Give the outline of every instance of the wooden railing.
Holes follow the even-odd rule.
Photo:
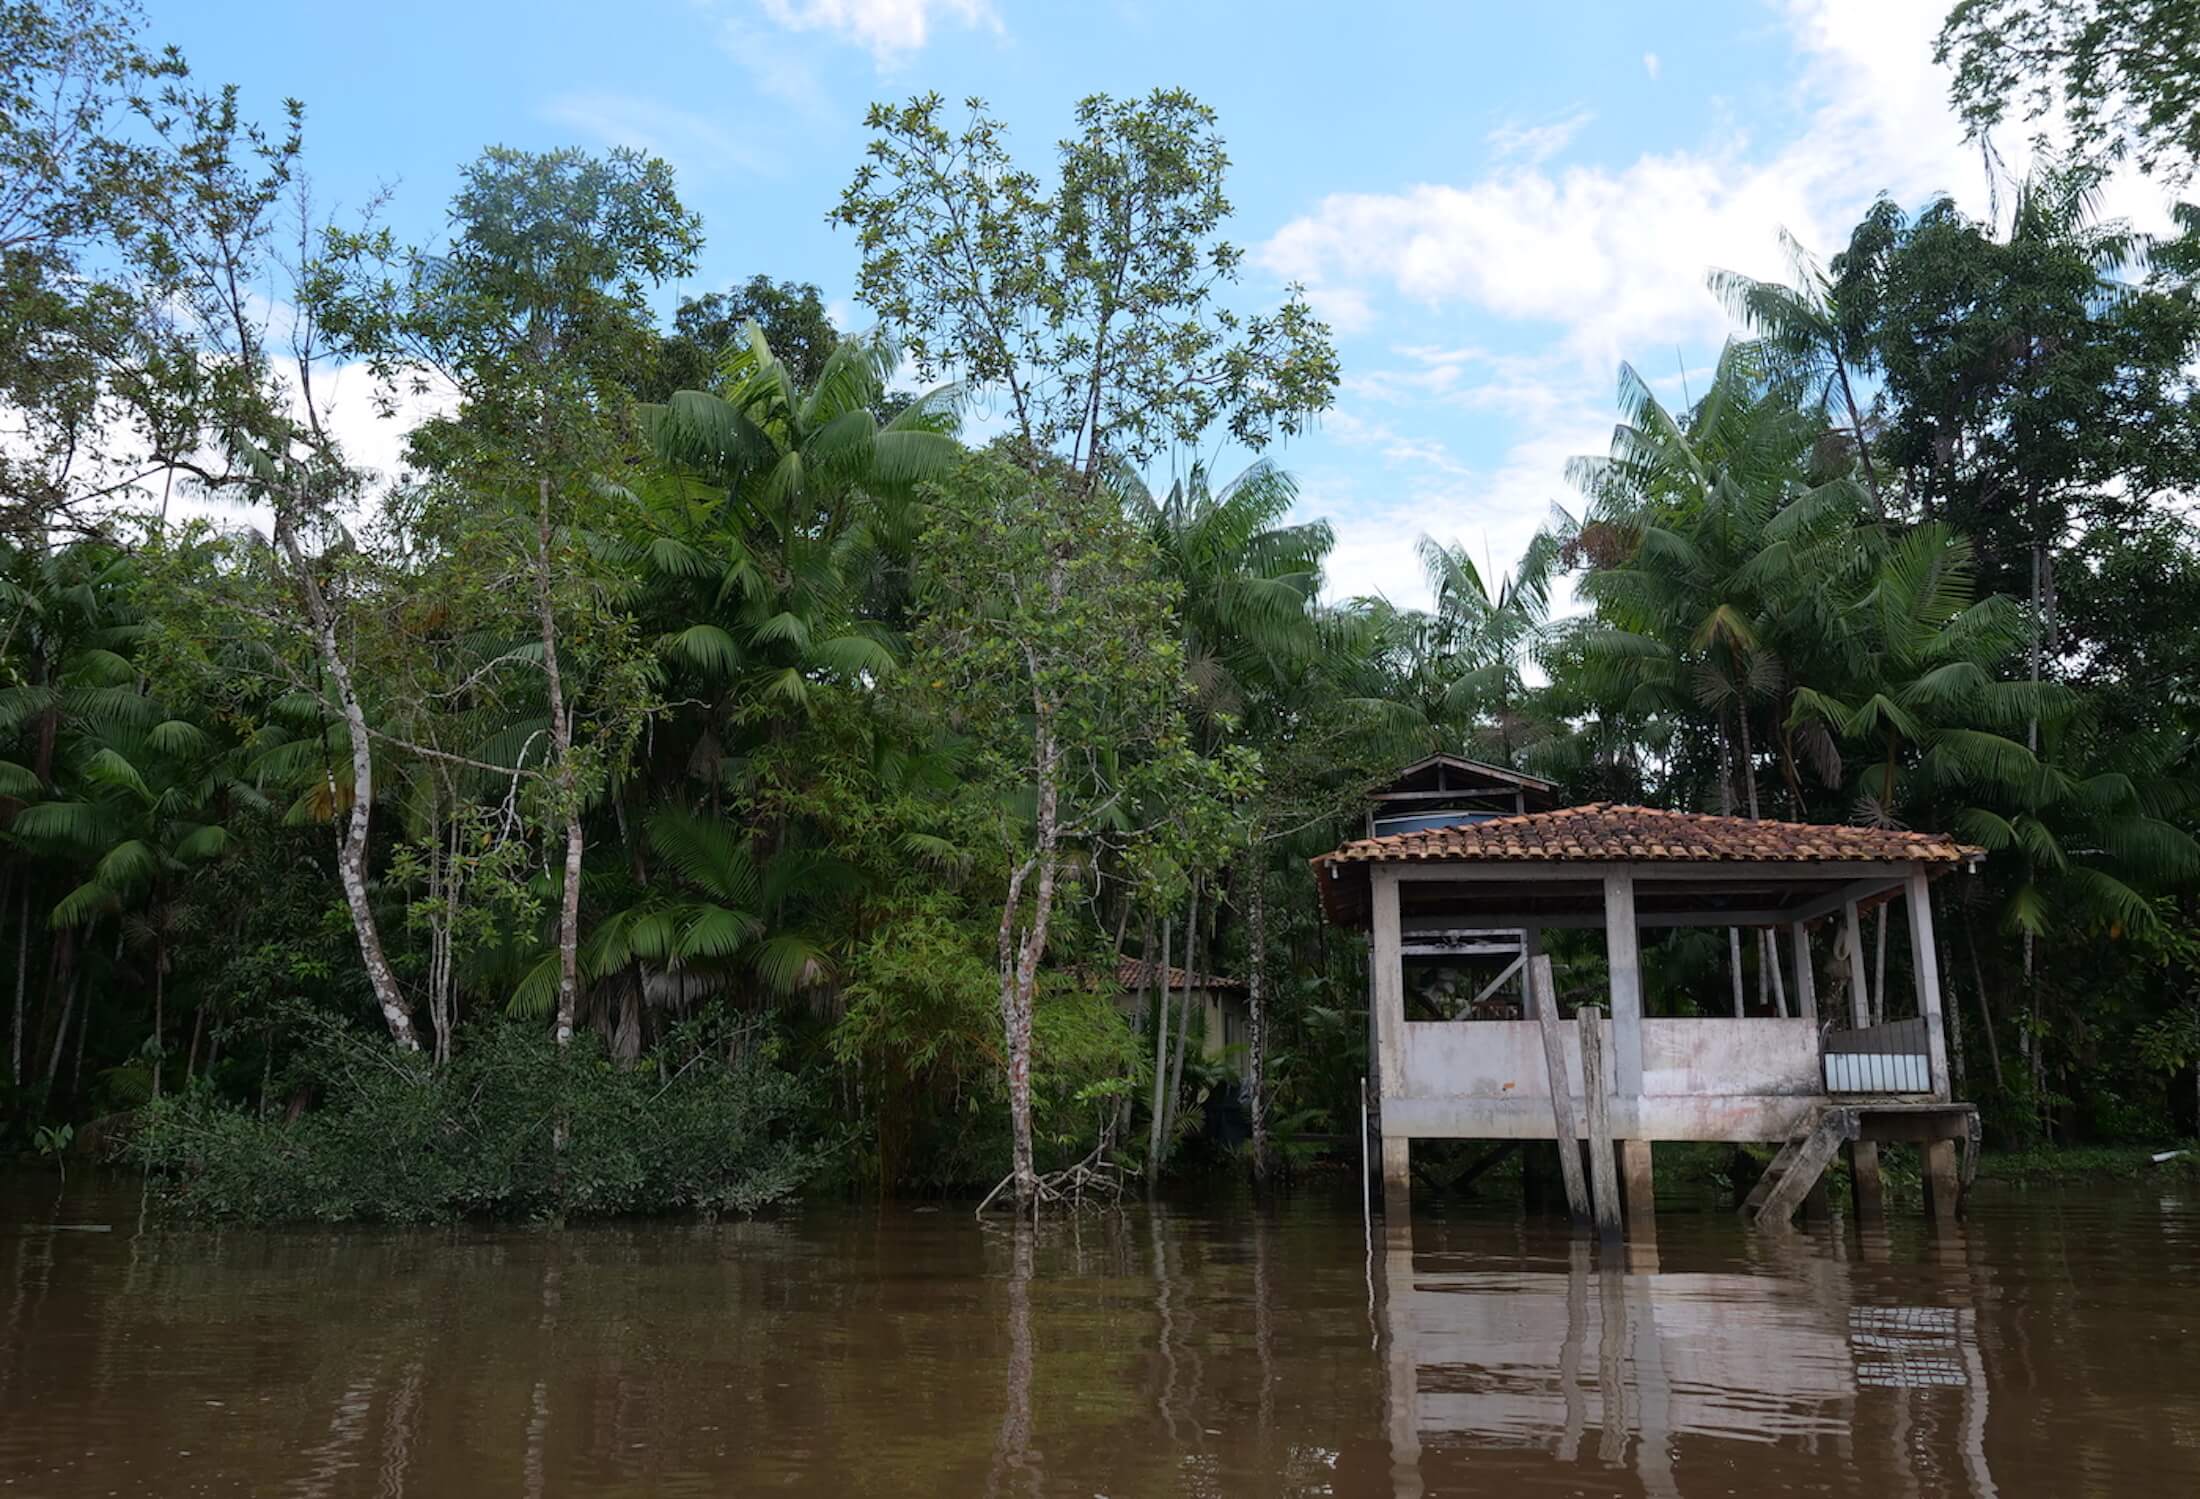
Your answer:
[[[1927,1022],[1923,1016],[1850,1030],[1829,1030],[1823,1037],[1823,1062],[1828,1093],[1925,1093],[1933,1091]]]

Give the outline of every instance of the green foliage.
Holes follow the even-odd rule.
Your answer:
[[[1328,332],[1295,291],[1273,313],[1245,316],[1224,298],[1242,263],[1242,250],[1219,236],[1232,210],[1223,187],[1227,158],[1214,112],[1183,91],[1162,89],[1139,101],[1092,95],[1079,102],[1075,132],[1059,143],[1052,191],[1010,155],[1005,128],[976,100],[959,130],[946,122],[938,94],[873,106],[865,122],[873,141],[832,217],[855,232],[863,256],[859,292],[904,342],[925,379],[951,369],[980,388],[1005,390],[1022,452],[1059,455],[1088,482],[1116,462],[1140,467],[1172,444],[1195,449],[1213,426],[1252,450],[1296,433],[1332,400],[1339,372]]]
[[[1973,136],[1983,136],[2009,119],[2012,105],[2033,121],[2054,112],[2064,116],[2081,147],[2109,158],[2133,155],[2143,168],[2183,181],[2200,158],[2200,32],[2190,0],[1959,0],[1948,13],[1936,44],[1935,61],[1953,67],[1951,94]]]
[[[134,1124],[127,1157],[152,1173],[164,1205],[184,1216],[214,1221],[440,1222],[472,1217],[554,1220],[644,1212],[751,1213],[792,1195],[823,1161],[800,1086],[767,1057],[748,1053],[739,1034],[701,1025],[675,1031],[637,1067],[618,1066],[588,1044],[560,1050],[537,1029],[498,1025],[476,1033],[453,1061],[439,1068],[309,1016],[310,1037],[296,1064],[299,1080],[324,1096],[321,1105],[292,1122],[262,1116],[202,1088],[147,1106]],[[568,1130],[567,1148],[552,1149],[553,1128]]]

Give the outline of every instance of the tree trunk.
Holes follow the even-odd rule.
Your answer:
[[[1997,1093],[2005,1087],[2002,1063],[1998,1049],[1998,1042],[1970,914],[1966,910],[1962,922],[1973,978],[1975,995]]]
[[[557,783],[565,822],[564,886],[561,895],[558,929],[559,977],[554,1038],[561,1049],[569,1045],[574,1033],[578,991],[578,938],[581,874],[585,840],[577,777],[573,761],[572,722],[566,701],[558,650],[558,635],[551,582],[551,482],[547,476],[538,478],[537,546],[534,563],[536,605],[553,745],[558,761]]]
[[[1886,518],[1886,509],[1875,468],[1869,452],[1864,426],[1845,360],[1836,352],[1835,360],[1840,384],[1850,420],[1850,426],[1856,442],[1859,461],[1873,505],[1875,516],[1882,521]]]
[[[1730,926],[1727,930],[1730,981],[1734,1016],[1741,1019],[1745,1014],[1745,991],[1738,929]],[[1731,762],[1731,741],[1722,715],[1719,726],[1720,786],[1721,815],[1732,816],[1734,812],[1734,785]]]
[[[11,1084],[20,1089],[23,1079],[22,1064],[27,964],[30,947],[29,892],[27,885],[20,897],[19,936],[13,1011],[13,1029],[11,1039]]]
[[[278,507],[273,531],[298,581],[321,662],[336,690],[352,753],[352,802],[340,836],[337,866],[355,936],[372,990],[394,1043],[403,1051],[418,1051],[419,1044],[410,1007],[386,956],[368,889],[367,858],[373,788],[371,743],[365,715],[339,642],[331,612],[306,560],[286,512]],[[329,788],[334,804],[335,788],[332,777]]]
[[[1760,929],[1757,942],[1759,965],[1758,979],[1760,1004],[1784,1019],[1788,1013],[1785,984],[1778,958],[1776,937],[1770,929]],[[1752,740],[1745,706],[1738,705],[1737,717],[1739,722],[1743,772],[1750,820],[1761,820],[1761,807]]]
[[[152,1095],[156,1100],[162,1096],[162,1078],[165,1043],[164,1038],[164,979],[160,946],[156,943],[154,955],[154,1013],[150,1052],[152,1061]]]
[[[203,1000],[195,1011],[190,1043],[188,1049],[185,1081],[187,1093],[195,1076],[201,1040],[204,1034],[205,1005]]]
[[[1960,1006],[1953,1002],[1952,962],[1948,943],[1936,943],[1940,986],[1943,997],[1942,1014],[1937,1021],[1945,1027],[1956,1098],[1968,1096],[1967,1063]],[[1947,930],[1936,921],[1935,931]]]
[[[1257,842],[1252,856],[1248,900],[1248,1098],[1255,1183],[1266,1184],[1270,1173],[1267,1106],[1265,1088],[1266,1011],[1265,1000],[1265,914],[1263,853]]]
[[[51,1100],[70,1023],[73,1016],[77,997],[79,970],[72,961],[69,966],[59,1025],[55,1034],[47,1070],[45,1091],[47,1099]]]
[[[1166,1112],[1162,1143],[1164,1158],[1172,1152],[1181,1095],[1181,1081],[1195,997],[1199,993],[1200,915],[1201,882],[1195,879],[1187,924],[1184,996],[1178,1011],[1177,1031],[1164,1105]]]
[[[1148,1162],[1149,1185],[1158,1181],[1164,1113],[1164,1099],[1168,1062],[1170,1022],[1170,967],[1172,956],[1173,918],[1163,922],[1161,967],[1158,976],[1159,998],[1155,1018],[1155,1051],[1152,1086]]]
[[[998,935],[998,952],[1001,965],[1001,1005],[1005,1036],[1012,1131],[1012,1175],[1018,1210],[1029,1212],[1036,1204],[1038,1185],[1034,1154],[1031,1082],[1032,1016],[1038,967],[1045,951],[1057,876],[1060,829],[1060,751],[1051,721],[1042,714],[1037,728],[1035,765],[1038,793],[1035,820],[1035,854],[1012,875]],[[1016,926],[1021,911],[1023,886],[1034,871],[1038,880],[1030,920],[1018,937]]]

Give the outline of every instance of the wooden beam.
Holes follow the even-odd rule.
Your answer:
[[[1612,1010],[1614,1053],[1613,1082],[1621,1093],[1633,1100],[1642,1093],[1642,995],[1633,879],[1627,866],[1621,866],[1604,878],[1605,924]]]
[[[1526,959],[1525,954],[1515,957],[1498,975],[1487,984],[1455,1014],[1462,1014],[1483,1002],[1492,993],[1505,984],[1520,970]]]
[[[1446,917],[1405,917],[1406,929],[1410,934],[1472,929],[1463,923],[1486,924],[1489,929],[1517,930],[1532,924],[1550,930],[1592,930],[1605,925],[1602,913],[1505,911],[1488,913],[1468,912]],[[1769,908],[1743,911],[1710,910],[1682,912],[1639,911],[1635,920],[1638,928],[1659,929],[1701,927],[1781,927],[1795,919],[1791,909]]]
[[[1570,1214],[1577,1227],[1586,1226],[1589,1219],[1589,1204],[1580,1161],[1579,1133],[1572,1110],[1572,1090],[1556,1008],[1555,986],[1549,958],[1540,954],[1529,963],[1530,984],[1535,997],[1533,1007],[1543,1043],[1559,1159]]]
[[[1852,1025],[1859,1029],[1869,1026],[1870,1016],[1861,924],[1856,900],[1850,899],[1843,904],[1843,935],[1848,957],[1850,1000]]]
[[[1582,1059],[1593,1214],[1599,1237],[1608,1242],[1618,1241],[1621,1231],[1621,1210],[1609,1113],[1610,1066],[1601,1012],[1594,1006],[1581,1007],[1576,1013]]]
[[[1834,861],[1734,861],[1680,860],[1604,861],[1533,859],[1481,859],[1432,857],[1397,860],[1346,860],[1338,862],[1367,862],[1377,869],[1391,870],[1406,881],[1503,882],[1593,882],[1616,870],[1629,870],[1641,882],[1695,880],[1711,883],[1761,883],[1767,880],[1806,883],[1840,880],[1859,882],[1876,879],[1898,884],[1917,866],[1914,862]]]
[[[1907,893],[1915,983],[1920,1012],[1925,1021],[1934,1097],[1945,1101],[1951,1097],[1946,1036],[1943,1023],[1938,964],[1931,905],[1929,876],[1920,867],[1909,877]]]
[[[1793,919],[1801,921],[1815,921],[1839,911],[1847,904],[1862,901],[1895,888],[1905,877],[1876,876],[1868,879],[1853,880],[1807,901],[1793,913]]]
[[[1807,924],[1800,919],[1791,924],[1790,935],[1795,973],[1795,991],[1798,1014],[1805,1019],[1817,1021],[1817,1003],[1815,985],[1815,971],[1810,949],[1810,938]]]
[[[1515,789],[1483,788],[1479,789],[1455,788],[1426,791],[1387,791],[1372,793],[1369,800],[1380,802],[1430,801],[1435,800],[1457,801],[1480,800],[1510,803],[1516,800],[1519,794]]]

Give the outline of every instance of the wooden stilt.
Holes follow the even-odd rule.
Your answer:
[[[1924,1183],[1927,1213],[1936,1228],[1952,1227],[1956,1223],[1959,1194],[1954,1141],[1942,1139],[1927,1142],[1922,1146]]]
[[[1411,1216],[1411,1189],[1410,1147],[1407,1139],[1386,1129],[1381,1142],[1381,1165],[1385,1215],[1394,1220],[1402,1220]]]
[[[1886,1220],[1884,1190],[1879,1155],[1879,1146],[1876,1142],[1856,1141],[1850,1145],[1850,1159],[1854,1212],[1859,1228],[1869,1231],[1883,1229]]]
[[[1822,1175],[1805,1196],[1802,1208],[1802,1216],[1805,1223],[1812,1226],[1821,1226],[1831,1221],[1830,1190],[1826,1180]]]
[[[1559,1165],[1570,1215],[1577,1228],[1589,1222],[1590,1206],[1579,1155],[1579,1134],[1571,1101],[1572,1086],[1558,1018],[1554,981],[1549,957],[1538,954],[1529,963],[1531,990],[1535,997],[1534,1007],[1544,1048]]]
[[[1646,1240],[1655,1235],[1655,1208],[1651,1141],[1626,1138],[1618,1143],[1619,1169],[1624,1193],[1627,1230],[1631,1239]]]
[[[1576,1012],[1581,1047],[1590,1162],[1592,1211],[1600,1239],[1617,1241],[1621,1233],[1621,1211],[1609,1111],[1611,1064],[1601,1011],[1591,1005]]]

